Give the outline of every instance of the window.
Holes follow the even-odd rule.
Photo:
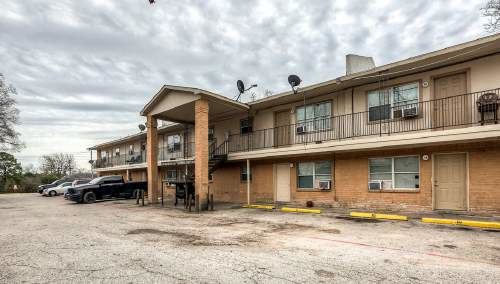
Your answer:
[[[401,85],[379,90],[368,92],[368,99],[369,121],[377,121],[381,120],[402,117],[397,113],[409,107],[418,107],[419,95],[419,83],[410,83],[412,84]]]
[[[397,157],[381,158],[369,159],[369,172],[370,176],[369,178],[370,182],[375,182],[382,181],[383,185],[382,186],[383,189],[414,189],[419,188],[419,156],[406,156],[404,157]]]
[[[166,175],[166,180],[171,181],[176,181],[177,179],[177,170],[173,169],[175,170],[167,170]]]
[[[209,141],[213,141],[215,137],[214,134],[214,127],[209,127],[208,130],[208,139]]]
[[[115,151],[115,156],[119,156],[120,154],[120,148],[116,148]]]
[[[129,154],[132,155],[134,154],[134,146],[133,145],[129,145]]]
[[[302,188],[311,189],[316,188],[315,183],[322,181],[331,181],[331,161],[320,161],[318,162],[308,162],[298,163],[297,168],[297,178],[298,188]]]
[[[297,123],[299,127],[304,127],[304,132],[319,130],[325,130],[331,128],[330,116],[331,118],[331,102],[327,101],[329,102],[325,102],[303,106],[296,109],[296,115]]]
[[[169,153],[177,152],[180,151],[181,147],[180,139],[180,135],[176,134],[175,135],[171,135],[167,136],[167,149]]]
[[[247,134],[252,132],[253,130],[252,126],[252,122],[251,118],[247,118],[245,119],[241,119],[240,122],[240,134]]]
[[[246,163],[244,164],[240,167],[240,180],[243,181],[247,181],[247,167]],[[251,168],[250,169],[250,180],[252,179]]]

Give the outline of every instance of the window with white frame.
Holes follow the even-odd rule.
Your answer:
[[[115,151],[115,156],[119,156],[120,154],[120,148],[116,148]]]
[[[169,181],[176,181],[177,177],[177,170],[175,169],[170,169],[172,170],[167,170],[166,175],[166,180]]]
[[[180,134],[176,134],[175,135],[171,135],[167,136],[167,149],[169,153],[177,152],[181,150]]]
[[[331,181],[331,161],[320,161],[316,162],[299,162],[297,165],[297,185],[299,189],[315,189],[315,184],[319,181]]]
[[[369,178],[370,182],[382,182],[381,189],[415,189],[419,188],[419,156],[402,156],[398,157],[389,157],[369,159]]]
[[[412,83],[368,92],[368,100],[369,122],[401,117],[399,112],[409,108],[417,108],[419,100],[419,84],[418,82]]]
[[[331,127],[330,116],[331,118],[331,101],[314,104],[307,105],[305,106],[297,107],[296,112],[296,118],[298,127],[302,127],[303,132],[322,130],[330,129]]]

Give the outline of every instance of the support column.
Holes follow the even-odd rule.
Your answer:
[[[251,176],[250,167],[250,161],[251,160],[247,159],[246,163],[246,167],[247,185],[247,204],[250,205],[250,191],[251,181],[250,174]]]
[[[148,196],[148,200],[150,204],[154,204],[158,202],[158,144],[157,123],[157,119],[148,114],[147,119],[147,143],[146,147],[147,167]]]
[[[209,149],[208,140],[208,131],[209,109],[209,105],[207,100],[202,99],[195,101],[195,192],[199,199],[198,203],[199,207],[198,210],[208,210],[208,162],[209,158],[208,147]]]

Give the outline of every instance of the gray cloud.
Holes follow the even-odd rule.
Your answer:
[[[145,1],[127,0],[103,1],[39,0],[27,1],[3,0],[0,19],[0,70],[18,89],[18,100],[22,123],[20,130],[27,147],[21,154],[23,162],[37,161],[36,155],[57,151],[78,153],[79,158],[88,146],[135,132],[137,124],[145,120],[137,115],[142,105],[164,84],[185,85],[200,87],[232,98],[235,94],[235,83],[237,79],[259,84],[257,91],[260,96],[267,89],[276,92],[287,90],[286,76],[291,73],[298,73],[304,80],[304,84],[310,84],[334,78],[344,73],[345,54],[352,53],[374,56],[378,65],[476,38],[484,35],[479,9],[482,3],[463,0],[452,1],[326,1],[320,0],[304,1],[204,1],[200,0],[182,1],[157,0],[152,7]],[[87,158],[82,158],[81,165],[86,165]]]

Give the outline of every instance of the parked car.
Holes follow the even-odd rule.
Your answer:
[[[43,192],[45,189],[55,187],[59,185],[64,182],[66,181],[62,179],[60,179],[48,184],[43,184],[38,186],[38,192],[41,194],[43,194]]]
[[[92,180],[90,179],[76,179],[78,180],[74,180],[71,187],[66,188],[65,192],[64,193],[64,198],[67,199],[68,199],[69,193],[68,195],[68,190],[69,188],[73,188],[78,186],[87,184]]]
[[[147,182],[125,182],[122,176],[102,176],[94,179],[87,184],[68,188],[68,199],[78,203],[92,203],[103,198],[108,197],[118,198],[119,197],[130,198],[134,197],[137,192],[141,190],[147,190]]]
[[[73,181],[72,186],[75,187],[79,185],[86,184],[90,182],[92,180],[90,179],[77,179]]]
[[[72,182],[63,182],[57,186],[49,188],[44,189],[42,193],[45,196],[50,196],[50,197],[62,194],[64,194],[64,191],[68,188],[72,186]]]

